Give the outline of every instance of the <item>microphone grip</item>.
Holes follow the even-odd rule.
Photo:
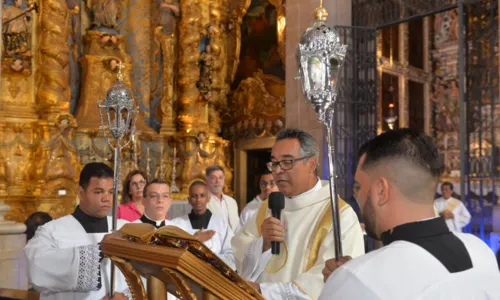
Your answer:
[[[279,255],[280,253],[280,242],[274,241],[272,241],[271,244],[272,255]],[[280,211],[272,211],[272,217],[277,219],[280,220]]]

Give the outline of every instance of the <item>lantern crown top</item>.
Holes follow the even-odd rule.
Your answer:
[[[319,21],[326,21],[328,17],[328,13],[324,7],[320,6],[321,7],[316,8],[314,12],[314,20]]]
[[[346,46],[341,44],[340,39],[335,29],[328,26],[322,21],[315,21],[310,27],[306,29],[301,38],[299,44],[299,52],[306,51],[304,52],[313,51],[327,51],[334,55],[334,56],[344,58],[346,51]]]
[[[132,97],[129,89],[124,83],[119,81],[114,84],[108,91],[104,104],[107,107],[117,107],[131,109],[133,108],[134,101]]]
[[[328,13],[324,7],[322,6],[323,2],[323,0],[320,0],[320,6],[314,10],[314,20],[317,21],[326,21],[326,20],[328,17]]]
[[[124,108],[129,109],[133,109],[134,101],[131,93],[129,89],[123,82],[124,77],[122,71],[125,67],[123,63],[119,62],[117,65],[118,71],[117,78],[117,82],[108,90],[106,98],[103,104],[107,107],[115,107],[118,109]]]

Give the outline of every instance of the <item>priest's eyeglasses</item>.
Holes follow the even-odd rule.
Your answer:
[[[292,159],[278,161],[274,162],[272,161],[267,165],[269,170],[271,171],[275,171],[278,165],[279,165],[282,170],[289,170],[293,168],[295,162],[310,158],[311,156],[304,156],[304,157]]]

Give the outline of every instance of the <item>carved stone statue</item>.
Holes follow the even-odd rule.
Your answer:
[[[31,24],[28,14],[24,16],[14,19],[14,18],[23,14],[26,8],[22,0],[15,0],[12,5],[3,7],[2,10],[2,23],[11,20],[10,22],[2,26],[2,37],[4,41],[5,55],[10,56],[17,54],[25,55],[29,54],[30,48]]]
[[[210,42],[206,42],[205,51],[201,53],[199,62],[200,74],[200,79],[197,83],[197,87],[201,94],[203,98],[203,100],[207,101],[211,98],[212,82],[212,70],[214,61],[212,56]]]
[[[177,19],[180,15],[179,1],[175,0],[156,0],[153,6],[158,13],[156,17],[157,20],[153,20],[157,25],[162,27],[162,33],[168,35],[175,34],[176,32]]]
[[[120,17],[120,13],[119,6],[117,3],[118,0],[94,0],[92,7],[93,15],[93,21],[92,23],[94,27],[99,28],[107,28],[111,29],[118,30],[117,22]]]
[[[154,30],[154,43],[152,48],[153,60],[153,69],[158,71],[152,74],[152,103],[157,106],[152,108],[156,110],[158,115],[161,116],[161,131],[172,135],[175,131],[173,107],[174,97],[174,73],[177,57],[177,24],[180,13],[180,9],[178,0],[155,0],[152,5],[153,13],[152,21]]]

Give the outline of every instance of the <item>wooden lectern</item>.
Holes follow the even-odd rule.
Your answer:
[[[221,260],[202,243],[192,236],[176,227],[166,226],[157,230],[150,224],[134,224],[130,223],[118,230],[124,239],[116,239],[105,241],[101,245],[104,254],[108,256],[121,271],[124,275],[134,300],[166,300],[166,291],[181,299],[201,299],[205,300],[218,299],[236,300],[251,299],[264,299],[257,291],[250,286],[234,271]],[[147,293],[142,281],[147,279]]]

